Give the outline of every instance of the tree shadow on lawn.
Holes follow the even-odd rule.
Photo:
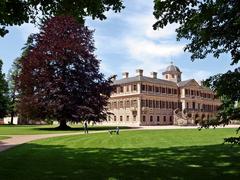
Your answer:
[[[84,131],[84,128],[82,127],[72,127],[68,129],[63,130],[56,127],[39,127],[41,128],[37,128],[35,129],[42,131],[40,130],[45,131]],[[88,129],[90,131],[101,131],[105,130],[116,129],[117,126],[89,126]],[[119,126],[120,131],[122,128],[122,130],[127,129],[137,129],[140,127],[133,127],[123,126]]]
[[[115,149],[101,148],[66,148],[65,146],[51,145],[42,145],[31,143],[0,153],[0,178],[5,180],[10,179],[71,179],[212,179],[240,179],[240,146],[222,145],[191,146],[164,148],[119,148]]]

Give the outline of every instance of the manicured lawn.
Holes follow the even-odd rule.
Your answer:
[[[65,131],[54,129],[58,126],[54,125],[45,125],[41,126],[37,125],[0,125],[0,135],[26,135],[31,134],[47,134],[64,133],[68,133],[72,132],[74,133],[83,131],[83,127],[80,125],[73,125],[71,130],[67,130]],[[102,130],[110,129],[112,127],[94,126],[89,126],[89,130],[91,131]],[[123,128],[129,128],[127,127],[120,127]]]
[[[240,146],[224,145],[222,143],[224,137],[235,136],[235,129],[212,129],[199,131],[194,129],[182,130],[152,130],[130,131],[120,132],[120,135],[110,135],[107,133],[103,133],[52,138],[32,142],[0,153],[0,179],[8,180],[9,179],[42,179],[125,179],[222,179],[240,179]]]

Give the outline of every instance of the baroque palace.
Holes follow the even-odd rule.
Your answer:
[[[172,64],[163,72],[163,79],[157,79],[157,72],[152,72],[150,77],[144,76],[141,69],[136,70],[136,76],[130,78],[128,72],[123,73],[123,78],[118,80],[114,79],[114,85],[116,85],[116,89],[112,94],[109,100],[108,110],[113,114],[108,116],[108,120],[103,124],[114,125],[131,125],[137,126],[160,125],[192,125],[196,124],[201,120],[205,120],[215,116],[220,102],[211,90],[197,83],[193,78],[185,81],[181,81],[181,75],[182,73],[178,67]]]

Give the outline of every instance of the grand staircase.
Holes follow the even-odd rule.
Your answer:
[[[182,111],[182,110],[178,108],[176,109],[175,109],[173,113],[174,115],[174,125],[194,125],[194,120],[193,118],[188,116],[188,114],[190,113],[185,110]]]

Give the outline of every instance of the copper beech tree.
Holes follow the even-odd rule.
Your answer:
[[[112,90],[111,82],[111,78],[105,79],[103,74],[99,72],[99,61],[94,54],[94,49],[93,32],[86,27],[79,24],[72,16],[58,16],[47,21],[40,29],[40,33],[32,36],[32,43],[28,52],[21,61],[22,70],[18,80],[18,87],[20,94],[20,100],[18,105],[21,115],[26,118],[37,119],[54,119],[60,122],[59,128],[64,129],[68,128],[67,121],[79,122],[84,120],[95,121],[101,121],[105,119],[108,114],[106,108],[108,99]]]

